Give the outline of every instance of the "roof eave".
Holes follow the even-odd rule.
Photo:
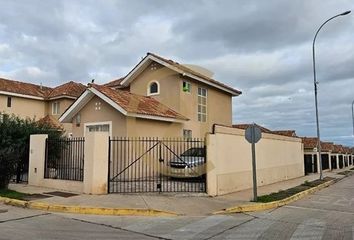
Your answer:
[[[140,61],[128,74],[122,81],[121,84],[123,86],[128,86],[142,70],[139,70],[143,67],[146,66],[152,62],[153,61],[154,61],[170,69],[183,75],[199,81],[216,88],[224,91],[227,92],[233,96],[238,96],[242,94],[242,92],[234,89],[224,87],[217,84],[204,79],[189,73],[187,73],[162,60],[152,55],[148,54],[145,58]]]

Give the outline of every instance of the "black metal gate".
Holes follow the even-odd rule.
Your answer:
[[[27,183],[28,181],[28,177],[29,159],[29,144],[30,146],[29,140],[25,145],[23,149],[19,150],[20,156],[20,158],[16,168],[16,175],[13,177],[13,181],[16,183]]]
[[[44,178],[56,179],[78,181],[83,181],[84,175],[84,145],[85,141],[84,138],[65,138],[61,139],[46,139],[46,150],[44,172]]]
[[[204,139],[176,139],[140,138],[128,138],[121,137],[117,138],[113,138],[109,140],[109,153],[108,180],[109,184],[108,193],[128,193],[151,192],[206,192],[206,149]]]

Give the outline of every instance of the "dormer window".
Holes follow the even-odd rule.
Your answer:
[[[148,95],[158,95],[160,93],[160,89],[159,89],[160,87],[158,82],[156,81],[152,81],[154,82],[150,82],[148,86]]]

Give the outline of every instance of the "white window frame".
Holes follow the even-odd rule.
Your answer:
[[[60,113],[60,102],[58,101],[54,101],[56,102],[52,102],[52,115],[59,115]]]
[[[208,95],[208,91],[207,89],[202,87],[198,87],[197,92],[197,110],[197,114],[198,122],[207,122],[207,114],[208,112],[207,107],[208,101],[207,99]],[[199,103],[199,97],[204,98],[205,98],[205,105],[201,103]],[[204,107],[205,107],[205,113],[204,113],[201,111],[199,111],[199,106]],[[199,89],[200,89],[202,93],[203,88],[205,91],[205,96],[199,94]],[[202,118],[205,114],[205,121],[203,121],[203,118]]]
[[[154,80],[152,82],[151,80],[148,84],[147,89],[147,96],[159,95],[160,93],[160,85],[158,81]],[[151,85],[154,83],[158,84],[157,85],[157,91],[156,93],[152,93],[150,92],[151,88]]]
[[[102,125],[109,125],[109,136],[112,137],[112,121],[107,121],[103,122],[93,122],[85,123],[84,126],[84,138],[86,134],[86,130],[87,131],[89,126]]]

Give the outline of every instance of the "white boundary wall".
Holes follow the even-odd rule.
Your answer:
[[[209,196],[217,196],[242,190],[252,188],[252,164],[251,145],[244,139],[245,130],[220,126],[215,126],[215,134],[207,134],[207,187]],[[279,135],[262,133],[262,138],[256,145],[257,180],[258,186],[266,185],[277,182],[299,177],[304,175],[304,154],[302,142],[300,138],[288,137]]]
[[[68,191],[90,194],[107,194],[108,180],[108,144],[109,135],[105,132],[90,132],[86,134],[85,141],[84,179],[84,181],[72,181],[56,179],[48,179],[44,178],[45,154],[46,149],[45,144],[48,135],[30,135],[30,147],[29,170],[29,185],[51,188]]]

